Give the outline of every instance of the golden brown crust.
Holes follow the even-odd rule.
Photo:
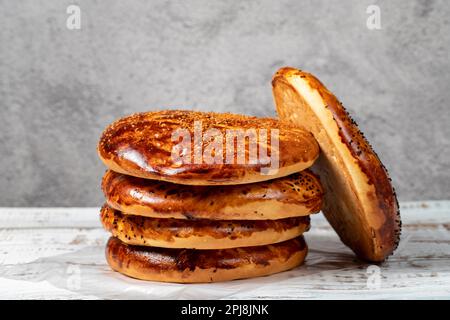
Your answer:
[[[266,220],[308,215],[317,212],[321,209],[323,192],[319,179],[312,172],[308,170],[285,177],[269,181],[245,185],[227,186],[196,186],[178,185],[166,182],[132,177],[109,170],[105,173],[102,183],[102,189],[110,206],[125,213],[160,218],[190,219],[194,218],[230,220]]]
[[[385,168],[355,123],[335,96],[313,75],[291,68],[282,68],[277,72],[272,81],[277,110],[281,120],[287,120],[312,132],[321,147],[322,152],[316,166],[326,191],[323,212],[344,242],[362,259],[377,262],[382,261],[395,250],[398,244],[401,227],[401,223],[396,195]]]
[[[281,242],[297,237],[309,229],[309,216],[276,220],[227,220],[187,220],[151,218],[124,214],[104,204],[100,216],[104,228],[125,243],[132,245],[138,245],[171,248],[210,249],[222,249],[263,245]]]
[[[152,247],[132,246],[125,244],[116,238],[110,237],[106,249],[106,259],[112,269],[131,277],[144,280],[185,283],[215,282],[262,276],[292,269],[302,263],[307,253],[307,247],[303,236],[273,245],[216,250],[174,249]]]
[[[316,142],[310,133],[295,127],[281,124],[278,120],[269,118],[259,118],[241,115],[172,110],[155,112],[139,113],[120,119],[107,127],[103,133],[98,145],[98,153],[103,162],[112,170],[137,177],[167,181],[180,184],[197,185],[208,185],[241,184],[268,180],[298,172],[312,165],[318,155],[319,150]],[[172,155],[173,147],[181,141],[172,141],[172,134],[178,129],[187,129],[194,141],[194,121],[201,121],[203,132],[209,129],[216,129],[221,133],[225,143],[227,130],[244,129],[255,129],[259,134],[261,129],[267,129],[268,142],[258,139],[257,144],[259,150],[267,150],[269,157],[277,148],[271,148],[271,130],[279,129],[279,169],[269,174],[261,174],[261,170],[269,166],[258,157],[255,164],[249,164],[249,139],[245,140],[245,150],[246,160],[244,164],[237,164],[238,147],[234,148],[233,162],[220,164],[209,164],[203,161],[197,165],[194,156],[194,149],[201,145],[203,151],[210,142],[201,142],[191,149],[190,164],[173,163]],[[222,159],[227,160],[227,151],[224,146]]]

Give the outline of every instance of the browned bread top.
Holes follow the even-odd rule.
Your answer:
[[[153,247],[128,245],[113,237],[109,239],[106,248],[106,257],[109,264],[113,269],[131,277],[146,280],[187,283],[204,282],[214,282],[253,277],[266,275],[290,269],[302,263],[307,253],[307,246],[302,236],[293,239],[271,245],[227,249],[207,250],[183,249],[173,249]]]
[[[154,218],[123,214],[119,211],[105,205],[101,209],[100,218],[104,228],[122,241],[129,244],[173,248],[217,249],[263,245],[281,242],[298,236],[309,229],[310,221],[309,216],[298,217],[275,220],[220,220],[198,219],[193,220],[166,218]]]
[[[387,172],[380,160],[356,124],[336,97],[313,75],[293,68],[282,68],[275,75],[272,82],[274,95],[278,113],[280,118],[312,132],[320,145],[322,153],[316,167],[326,191],[325,201],[323,211],[326,216],[341,238],[360,258],[371,261],[382,261],[395,250],[399,241],[401,223],[396,195]]]
[[[98,144],[98,152],[103,162],[112,170],[134,176],[191,185],[238,184],[268,180],[300,171],[310,166],[318,156],[318,146],[311,134],[304,130],[289,125],[281,124],[277,119],[261,118],[225,113],[221,113],[169,110],[134,114],[118,120],[105,129]],[[234,148],[227,148],[227,132],[232,140],[237,141],[231,130],[240,130],[245,133],[254,134],[254,142],[259,153],[252,164],[249,160],[251,155],[255,154],[247,138],[242,145],[233,144]],[[274,155],[278,155],[278,169],[267,174],[261,174],[262,169],[268,167],[267,159]],[[192,143],[190,148],[182,148],[180,143],[184,141],[180,135],[173,136],[174,132],[181,134],[189,133]],[[275,133],[274,129],[278,130],[279,147],[273,144],[272,133]],[[214,162],[201,156],[206,153],[215,157]],[[221,140],[223,146],[222,151],[214,149]],[[180,154],[180,161],[174,161],[173,154]],[[239,158],[238,152],[242,152],[246,158]],[[263,150],[268,154],[266,158],[261,156]]]
[[[305,249],[306,245],[303,236],[277,244],[265,246],[259,246],[218,250],[175,249],[141,246],[134,246],[124,245],[118,238],[111,237],[107,245],[114,255],[118,255],[117,259],[124,261],[128,258],[133,258],[139,260],[143,263],[156,270],[161,270],[174,269],[179,271],[200,269],[219,268],[237,268],[244,264],[266,265],[271,260],[282,257],[286,259],[297,251]],[[157,256],[164,257],[164,259],[158,259]]]
[[[125,175],[109,170],[105,173],[102,182],[102,189],[109,205],[125,213],[152,217],[186,219],[199,218],[217,220],[256,220],[279,219],[289,217],[302,216],[317,212],[321,209],[323,192],[319,179],[311,171],[307,170],[289,176],[267,181],[250,184],[229,186],[197,186],[179,185],[161,181],[144,179]]]

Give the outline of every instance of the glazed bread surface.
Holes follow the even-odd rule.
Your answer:
[[[307,246],[302,236],[293,239],[272,245],[216,250],[172,249],[143,246],[134,246],[128,245],[113,237],[109,239],[106,249],[106,259],[112,269],[133,278],[155,281],[185,283],[215,282],[263,276],[289,270],[302,264],[307,253]]]
[[[120,212],[105,205],[101,211],[101,221],[105,229],[125,243],[132,245],[151,246],[169,248],[208,249],[222,249],[263,245],[281,242],[294,238],[309,230],[310,221],[309,217],[288,218],[279,220],[211,220],[204,219],[196,220],[163,219],[129,215],[125,215]]]
[[[212,185],[243,184],[273,179],[301,171],[311,166],[318,156],[319,150],[317,143],[309,132],[290,125],[282,124],[276,119],[254,117],[225,113],[169,110],[134,114],[118,120],[105,129],[98,144],[98,154],[107,167],[117,172],[144,178],[168,181],[179,184],[198,185]],[[254,144],[249,143],[251,139],[245,139],[238,145],[237,138],[233,140],[233,148],[227,146],[227,133],[233,132],[240,129],[243,135],[255,129]],[[187,145],[179,150],[181,139],[174,139],[174,132],[189,133],[191,139]],[[219,160],[212,162],[203,157],[205,150],[209,150],[211,155],[217,155]],[[272,133],[274,129],[278,130],[278,147],[272,143]],[[179,151],[180,159],[174,162],[173,153],[174,149]],[[254,150],[258,150],[258,156],[250,164],[250,155],[255,155]],[[279,160],[273,168],[270,163],[272,157]],[[222,145],[222,152],[210,146]],[[238,151],[246,158],[239,157]],[[200,152],[200,158],[194,156]],[[209,136],[203,132],[210,132]]]
[[[335,96],[313,75],[291,68],[282,68],[275,75],[272,82],[275,102],[280,119],[303,128],[311,132],[319,143],[322,153],[313,169],[319,174],[325,193],[323,212],[344,243],[350,247],[361,259],[374,262],[381,262],[394,251],[398,244],[401,226],[398,204],[395,192],[385,168],[355,123]]]
[[[178,185],[166,182],[139,178],[125,175],[109,170],[105,174],[102,181],[102,189],[109,205],[116,209],[129,214],[160,218],[192,219],[197,218],[216,220],[268,220],[307,215],[318,212],[322,206],[323,190],[318,177],[308,170],[278,179],[251,184],[231,186],[196,186]]]

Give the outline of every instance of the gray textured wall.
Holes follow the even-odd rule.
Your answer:
[[[273,72],[280,66],[291,65],[313,72],[340,98],[354,116],[390,171],[401,200],[438,199],[449,198],[450,184],[450,105],[449,26],[450,8],[448,1],[329,1],[135,1],[5,1],[0,1],[0,174],[0,206],[93,206],[102,204],[99,182],[104,169],[96,154],[96,142],[103,128],[115,118],[134,112],[169,106],[181,106],[203,110],[240,112],[260,116],[274,116],[270,82]],[[66,7],[72,3],[80,4],[82,12],[81,30],[71,31],[66,28]],[[382,29],[370,31],[366,27],[366,7],[373,3],[380,5]]]

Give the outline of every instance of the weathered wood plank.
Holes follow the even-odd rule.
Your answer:
[[[58,228],[62,228],[66,227],[71,228],[91,228],[100,227],[99,214],[99,208],[10,208],[0,207],[0,229],[15,228]]]
[[[192,285],[164,284],[134,280],[111,271],[104,261],[104,245],[109,235],[102,230],[98,217],[98,208],[0,208],[0,299],[18,298],[31,299],[42,298],[87,299],[104,298],[157,298],[164,299],[195,298],[237,298],[334,299],[347,298],[351,299],[396,298],[450,298],[450,201],[437,202],[402,203],[402,213],[404,224],[401,246],[387,262],[378,266],[373,266],[357,261],[349,250],[343,245],[321,215],[313,217],[312,227],[306,236],[310,251],[305,265],[294,270],[273,276],[214,284]]]

